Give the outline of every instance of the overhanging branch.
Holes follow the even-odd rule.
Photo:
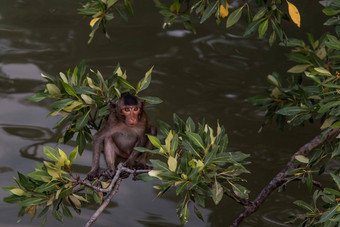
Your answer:
[[[336,136],[340,133],[340,129],[334,129],[327,134],[323,139],[321,134],[319,135],[303,146],[294,154],[292,156],[290,160],[286,166],[272,179],[268,185],[264,188],[253,202],[245,203],[243,200],[243,204],[248,204],[244,206],[245,208],[244,212],[239,215],[230,226],[234,227],[238,226],[246,217],[247,217],[254,213],[265,201],[269,197],[272,192],[287,182],[287,176],[286,171],[290,168],[297,168],[298,164],[294,163],[295,157],[298,155],[302,155],[306,156],[313,150],[323,144],[328,140]]]

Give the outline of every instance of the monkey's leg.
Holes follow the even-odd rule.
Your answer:
[[[148,157],[148,153],[146,152],[144,152],[141,156],[141,157],[137,165],[139,167],[146,168],[146,165]],[[152,143],[148,140],[150,139],[146,138],[145,146],[146,148],[151,150],[152,148],[153,150],[153,146]],[[150,134],[154,136],[158,135],[157,134],[157,128],[153,126],[150,126]]]
[[[104,157],[106,162],[107,168],[108,169],[104,171],[103,174],[110,178],[114,176],[115,172],[115,167],[116,153],[118,153],[118,148],[114,142],[111,137],[107,138],[106,138],[104,142]]]

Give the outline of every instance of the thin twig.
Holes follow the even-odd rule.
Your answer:
[[[245,206],[244,212],[239,215],[230,226],[235,227],[237,226],[247,217],[254,213],[265,201],[269,197],[272,192],[287,182],[287,176],[286,171],[291,168],[297,168],[298,164],[294,163],[295,157],[298,155],[302,155],[306,156],[314,149],[325,143],[328,139],[333,137],[339,134],[340,129],[334,129],[327,134],[323,139],[321,134],[319,135],[303,146],[293,155],[288,163],[270,182],[260,193],[257,197],[253,202],[249,202],[249,206]]]
[[[120,184],[122,180],[122,178],[119,178],[116,183],[114,188],[110,193],[105,199],[101,205],[91,217],[87,223],[86,223],[85,227],[89,227],[96,221],[99,216],[104,210],[110,202],[114,195],[118,192]]]

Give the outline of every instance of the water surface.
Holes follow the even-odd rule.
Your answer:
[[[216,125],[217,118],[225,127],[229,136],[229,149],[233,151],[240,150],[251,155],[252,164],[248,167],[253,173],[247,176],[248,182],[246,186],[250,189],[252,198],[284,167],[292,153],[318,133],[318,128],[310,125],[291,131],[280,132],[275,126],[268,126],[259,135],[257,132],[263,120],[263,114],[244,100],[252,96],[263,94],[267,74],[276,71],[283,74],[294,64],[285,61],[283,48],[276,46],[269,48],[267,41],[254,37],[243,38],[244,24],[240,23],[227,32],[223,26],[217,27],[212,19],[203,25],[197,24],[197,35],[184,30],[180,24],[175,24],[166,30],[162,30],[162,19],[151,1],[135,1],[135,16],[127,24],[119,19],[110,24],[109,30],[111,41],[105,39],[99,30],[92,44],[86,45],[90,29],[88,20],[76,14],[76,10],[80,5],[77,1],[55,0],[48,1],[38,0],[1,0],[0,5],[0,180],[2,187],[14,184],[13,177],[17,172],[30,173],[35,166],[35,162],[44,160],[42,146],[54,146],[62,131],[52,129],[53,125],[58,121],[58,117],[45,118],[50,110],[47,102],[35,104],[24,100],[45,83],[40,73],[52,76],[75,66],[83,59],[92,69],[96,69],[109,76],[117,63],[127,70],[129,79],[135,84],[150,67],[154,66],[153,80],[145,95],[158,96],[164,100],[163,104],[146,109],[153,122],[159,119],[170,123],[174,112],[185,118],[190,116],[197,121],[205,118],[209,124]],[[157,192],[151,187],[158,182],[146,183],[126,180],[122,184],[119,192],[107,209],[100,217],[94,226],[180,226],[176,216],[176,199],[173,192],[161,198],[156,198]],[[285,226],[284,221],[298,209],[291,204],[298,198],[308,198],[303,185],[291,185],[286,192],[273,194],[257,213],[247,219],[241,226]],[[226,198],[217,207],[210,201],[207,208],[201,209],[206,222],[202,222],[192,213],[188,226],[228,226],[243,209],[235,202]],[[321,8],[317,2],[304,0],[295,4],[302,10],[302,30],[292,25],[288,29],[288,33],[303,38],[307,30],[317,37],[322,33]],[[18,207],[1,202],[0,207],[0,225],[5,227],[16,226]],[[75,215],[74,220],[65,220],[64,226],[83,226],[98,206],[92,204],[84,208],[81,216]],[[75,170],[81,174],[85,174],[89,171],[91,163],[91,145],[75,163]],[[29,221],[29,217],[25,217],[19,226],[40,226],[40,220]],[[49,217],[47,226],[61,226],[53,217]],[[57,145],[67,152],[73,150],[74,143],[67,145]],[[0,198],[7,196],[1,189]]]

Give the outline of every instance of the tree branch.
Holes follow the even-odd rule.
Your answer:
[[[230,226],[235,227],[237,226],[247,217],[254,213],[265,201],[269,197],[272,192],[287,182],[287,176],[286,171],[290,168],[298,168],[299,164],[294,163],[295,157],[298,155],[302,155],[306,156],[314,149],[325,143],[329,139],[333,137],[339,135],[340,129],[334,129],[324,136],[319,135],[303,146],[294,154],[292,156],[289,162],[270,182],[260,193],[254,201],[244,205],[245,209],[244,212],[239,215]],[[244,204],[244,201],[240,203]]]
[[[132,174],[136,174],[145,173],[150,171],[149,169],[141,170],[134,170],[124,167],[123,163],[119,163],[119,164],[115,173],[115,174],[112,179],[110,184],[108,188],[102,189],[104,188],[94,186],[84,180],[80,179],[78,179],[75,183],[89,187],[98,192],[110,192],[107,196],[103,201],[101,205],[91,217],[86,224],[85,227],[89,227],[97,220],[99,216],[104,210],[110,202],[113,197],[119,190],[120,184],[123,179],[121,176],[121,173],[126,172]]]
[[[113,190],[111,190],[110,194],[107,196],[101,205],[91,217],[87,223],[86,223],[85,227],[89,227],[96,221],[99,216],[104,210],[106,207],[110,202],[114,195],[118,192],[120,184],[122,180],[122,178],[118,178],[118,179]]]

